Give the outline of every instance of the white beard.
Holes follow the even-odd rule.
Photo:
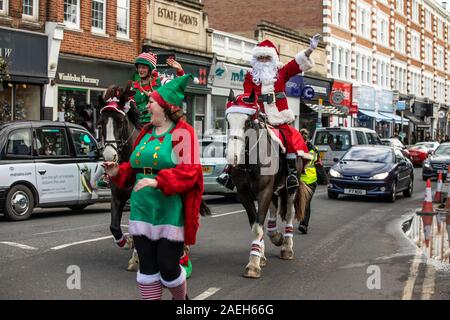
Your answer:
[[[275,83],[278,75],[278,69],[276,61],[266,62],[260,62],[253,58],[252,59],[251,64],[253,68],[251,74],[253,78],[253,82],[257,85],[269,85]]]

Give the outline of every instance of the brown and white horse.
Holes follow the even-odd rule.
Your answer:
[[[257,99],[253,94],[249,96],[241,95],[234,98],[234,93],[230,91],[226,113],[226,118],[229,126],[227,150],[227,161],[231,168],[230,175],[238,191],[239,199],[246,211],[252,231],[253,240],[251,246],[249,261],[242,276],[250,278],[261,278],[261,267],[266,265],[266,259],[264,253],[264,224],[270,207],[270,214],[267,231],[272,243],[281,247],[280,259],[290,260],[294,258],[293,243],[293,224],[294,218],[301,220],[304,214],[306,203],[311,194],[309,189],[302,181],[297,191],[291,195],[287,193],[285,181],[288,174],[285,157],[280,151],[284,148],[280,140],[271,130],[264,117],[260,114]],[[278,215],[285,221],[284,235],[278,231],[276,224]],[[299,173],[303,168],[303,161],[299,160],[296,165]],[[257,209],[254,205],[257,200]]]

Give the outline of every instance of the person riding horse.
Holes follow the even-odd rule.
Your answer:
[[[272,42],[268,40],[264,40],[253,49],[251,62],[252,70],[247,73],[244,82],[244,93],[250,95],[253,91],[258,97],[258,103],[262,111],[267,115],[269,123],[280,130],[286,141],[287,153],[286,158],[289,171],[289,175],[285,182],[289,193],[295,192],[299,185],[298,174],[296,165],[298,157],[309,152],[299,132],[293,127],[289,125],[296,119],[291,109],[289,111],[285,88],[286,82],[293,76],[299,73],[305,72],[313,67],[314,63],[310,58],[311,53],[317,48],[321,36],[319,34],[310,39],[310,47],[306,50],[298,53],[295,58],[285,65],[280,63],[278,50]],[[235,188],[230,180],[227,172],[229,169],[228,167],[223,174],[218,177],[217,182],[231,189]]]

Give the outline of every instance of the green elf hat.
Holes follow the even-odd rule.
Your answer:
[[[182,107],[182,103],[184,99],[185,95],[185,91],[187,86],[190,79],[193,79],[194,83],[198,84],[199,82],[198,78],[196,78],[191,74],[187,74],[182,76],[181,76],[174,79],[162,86],[152,93],[151,97],[162,107]]]

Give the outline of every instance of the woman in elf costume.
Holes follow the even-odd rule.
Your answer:
[[[148,107],[152,115],[151,123],[143,128],[137,140],[129,162],[118,165],[112,162],[105,162],[103,165],[112,182],[121,187],[134,186],[130,201],[131,207],[129,231],[133,237],[139,258],[139,268],[137,280],[143,299],[161,299],[163,285],[169,289],[175,299],[180,300],[187,298],[186,270],[180,266],[180,258],[183,254],[183,245],[194,245],[199,224],[199,213],[202,208],[203,175],[199,157],[199,145],[194,129],[183,118],[182,103],[186,86],[192,75],[188,74],[175,79],[153,92]]]
[[[136,93],[134,97],[134,100],[141,115],[140,120],[141,124],[144,125],[150,122],[151,115],[147,109],[147,105],[149,101],[149,98],[153,91],[170,81],[170,79],[159,75],[156,69],[157,55],[150,53],[141,53],[135,60],[135,65],[140,79],[134,82],[133,87]],[[176,69],[176,76],[182,76],[185,74],[183,69],[179,63],[172,58],[168,58],[166,62],[169,66]]]

